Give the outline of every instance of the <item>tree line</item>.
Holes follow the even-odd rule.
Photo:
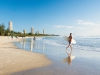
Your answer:
[[[25,33],[23,30],[23,33],[14,31],[15,30],[11,31],[7,28],[6,30],[5,27],[4,23],[3,23],[1,24],[0,25],[0,36],[16,36],[20,37],[31,36],[56,36],[58,35],[50,34],[36,34],[38,33],[32,34],[31,32],[29,33]]]
[[[1,25],[0,23],[0,36],[5,36],[9,34],[7,33],[11,32],[7,29],[5,29],[5,26],[3,22]]]

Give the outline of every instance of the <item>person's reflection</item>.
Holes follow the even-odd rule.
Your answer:
[[[37,50],[39,50],[39,41],[37,41]]]
[[[33,48],[33,39],[31,37],[30,48],[31,52]]]
[[[25,39],[23,39],[23,47],[25,50],[25,43],[26,43]]]
[[[44,42],[42,45],[42,49],[44,52],[45,47]]]
[[[70,65],[72,61],[75,57],[76,56],[72,56],[72,49],[70,53],[69,54],[66,50],[66,52],[68,56],[69,57],[64,58],[63,62],[67,62],[68,64],[69,65]]]
[[[45,45],[43,41],[42,46],[42,51],[44,55],[45,53],[44,49],[45,51]]]
[[[33,48],[36,48],[36,43],[35,42],[37,41],[33,40]]]

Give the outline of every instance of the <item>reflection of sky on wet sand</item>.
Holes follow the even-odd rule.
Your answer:
[[[61,53],[63,53],[58,49],[62,49],[62,47],[59,47],[52,45],[47,44],[42,40],[43,41],[39,40],[33,40],[31,37],[30,39],[26,39],[22,41],[23,43],[19,45],[19,47],[28,51],[30,51],[40,53],[47,54],[48,56],[48,54],[52,55],[56,55],[54,54],[59,55]]]
[[[23,40],[24,41],[20,42],[21,48],[26,50],[27,49],[31,50],[29,51],[34,51],[35,50],[39,52],[38,50],[42,50],[43,55],[44,53],[45,47],[45,43],[38,40],[33,40],[33,38],[30,38],[30,42],[28,38],[28,41],[27,39],[23,39]]]
[[[68,75],[66,74],[75,75],[91,75],[91,73],[93,73],[92,75],[99,75],[100,73],[100,68],[99,70],[100,62],[100,52],[89,51],[88,49],[88,51],[84,50],[79,50],[81,49],[74,48],[74,44],[73,46],[73,50],[71,52],[70,47],[67,51],[66,53],[66,48],[61,46],[56,46],[48,44],[43,41],[45,39],[39,40],[36,39],[35,41],[31,39],[30,39],[27,41],[26,39],[24,43],[20,42],[22,43],[17,43],[19,44],[19,48],[23,48],[21,49],[25,48],[25,50],[34,52],[39,53],[45,54],[47,58],[51,60],[54,63],[50,65],[45,67],[38,68],[33,70],[32,68],[31,72],[32,70],[32,74],[30,75],[38,75],[36,74],[41,75],[39,74],[44,75]],[[18,75],[23,75],[21,74],[15,74]],[[27,70],[26,73],[27,75]],[[37,73],[39,72],[40,74]],[[34,47],[31,47],[32,46]],[[29,72],[30,74],[30,71]]]
[[[37,51],[38,53],[40,49],[44,55],[45,51],[45,43],[42,41],[43,42],[39,41],[34,41],[31,37],[30,46],[30,51],[34,50],[35,48]],[[72,55],[73,50],[69,50],[71,51],[66,51],[66,55],[67,53],[68,57],[64,58],[63,62],[65,62],[63,63],[67,62],[69,66],[74,58],[75,60],[75,56]],[[56,54],[59,55],[61,53],[57,50],[56,49]],[[34,47],[33,48],[33,46],[34,46]]]
[[[31,39],[27,40],[29,41],[25,40],[24,39],[23,43],[21,42],[22,43],[18,43],[20,48],[23,48],[21,49],[25,48],[25,50],[34,52],[39,53],[45,54],[47,57],[49,59],[54,63],[48,66],[35,69],[30,70],[32,71],[32,73],[31,75],[36,75],[38,74],[39,75],[42,74],[40,75],[68,75],[66,74],[75,75],[91,75],[91,72],[93,72],[93,74],[92,75],[99,75],[100,73],[100,68],[99,70],[100,62],[100,52],[89,51],[72,48],[74,49],[71,52],[70,47],[67,51],[66,53],[66,48],[61,46],[56,46],[45,43],[43,40],[35,40],[35,41]],[[37,73],[39,72],[39,73],[41,74],[39,74]],[[20,74],[15,74],[18,75]],[[22,75],[21,73],[20,75]],[[74,45],[73,46],[74,48]],[[30,71],[29,72],[30,74]]]

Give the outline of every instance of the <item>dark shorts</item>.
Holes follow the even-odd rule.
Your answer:
[[[71,41],[69,41],[69,44],[71,44]]]

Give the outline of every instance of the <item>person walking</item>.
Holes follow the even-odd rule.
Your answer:
[[[69,43],[67,47],[66,46],[66,50],[69,46],[70,47],[72,51],[72,42],[71,44],[72,38],[72,34],[71,32],[68,38],[68,41]]]

